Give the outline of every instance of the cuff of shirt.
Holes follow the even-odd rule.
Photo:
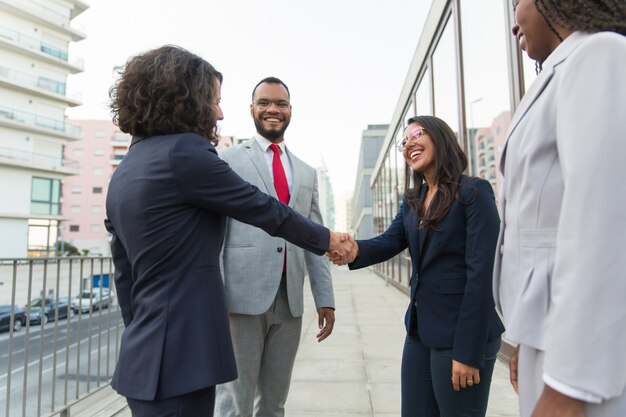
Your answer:
[[[602,397],[596,395],[588,392],[577,389],[562,383],[552,378],[548,375],[544,373],[543,378],[544,383],[560,393],[573,398],[583,401],[591,403],[602,403]]]

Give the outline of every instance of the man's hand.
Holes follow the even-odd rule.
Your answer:
[[[584,402],[565,395],[553,389],[547,385],[544,385],[543,391],[532,414],[532,417],[585,417],[586,415]]]
[[[474,385],[480,383],[480,374],[478,369],[462,363],[452,359],[452,379],[453,389],[456,391],[460,391],[460,388],[472,387]]]
[[[316,336],[319,342],[321,342],[328,337],[332,333],[334,326],[335,321],[334,310],[333,308],[324,307],[317,310],[318,314],[318,326],[320,330]]]
[[[351,235],[344,233],[339,233],[331,232],[331,244],[332,242],[332,235],[335,234],[339,239],[339,249],[335,250],[332,247],[326,254],[330,261],[337,265],[345,265],[354,261],[359,254],[359,250],[358,245]]]
[[[519,355],[520,345],[518,344],[514,350],[509,360],[509,367],[510,381],[516,393],[519,395],[518,381],[518,377]]]

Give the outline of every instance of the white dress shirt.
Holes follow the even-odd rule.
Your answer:
[[[292,167],[286,152],[286,146],[284,141],[277,144],[281,151],[281,161],[284,169],[288,184],[290,195],[293,190],[293,172]],[[264,152],[266,161],[269,169],[270,174],[273,180],[273,164],[274,152],[269,148],[272,142],[265,138],[257,134],[254,137]]]

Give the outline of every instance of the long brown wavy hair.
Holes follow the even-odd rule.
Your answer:
[[[405,198],[410,207],[417,212],[421,219],[420,228],[426,229],[431,228],[435,229],[437,224],[448,212],[453,203],[459,198],[458,193],[462,176],[468,165],[468,159],[458,142],[454,133],[445,121],[433,116],[417,116],[407,119],[407,126],[414,123],[422,127],[432,140],[435,150],[434,164],[435,168],[435,175],[433,179],[437,185],[437,191],[431,202],[427,212],[424,208],[424,202],[420,197],[422,190],[425,185],[424,172],[412,171],[406,174],[412,176],[413,187],[409,181],[405,181]]]
[[[217,141],[216,127],[218,118],[214,102],[223,76],[208,62],[196,55],[178,46],[167,45],[130,58],[124,67],[119,70],[120,77],[109,90],[111,101],[110,105],[113,121],[123,132],[136,136],[161,135],[190,132],[199,134],[214,142]]]

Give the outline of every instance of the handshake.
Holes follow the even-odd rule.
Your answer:
[[[345,265],[354,261],[359,256],[359,247],[353,237],[346,233],[335,232],[331,232],[330,243],[330,248],[326,255],[329,259],[332,262],[336,265]]]

